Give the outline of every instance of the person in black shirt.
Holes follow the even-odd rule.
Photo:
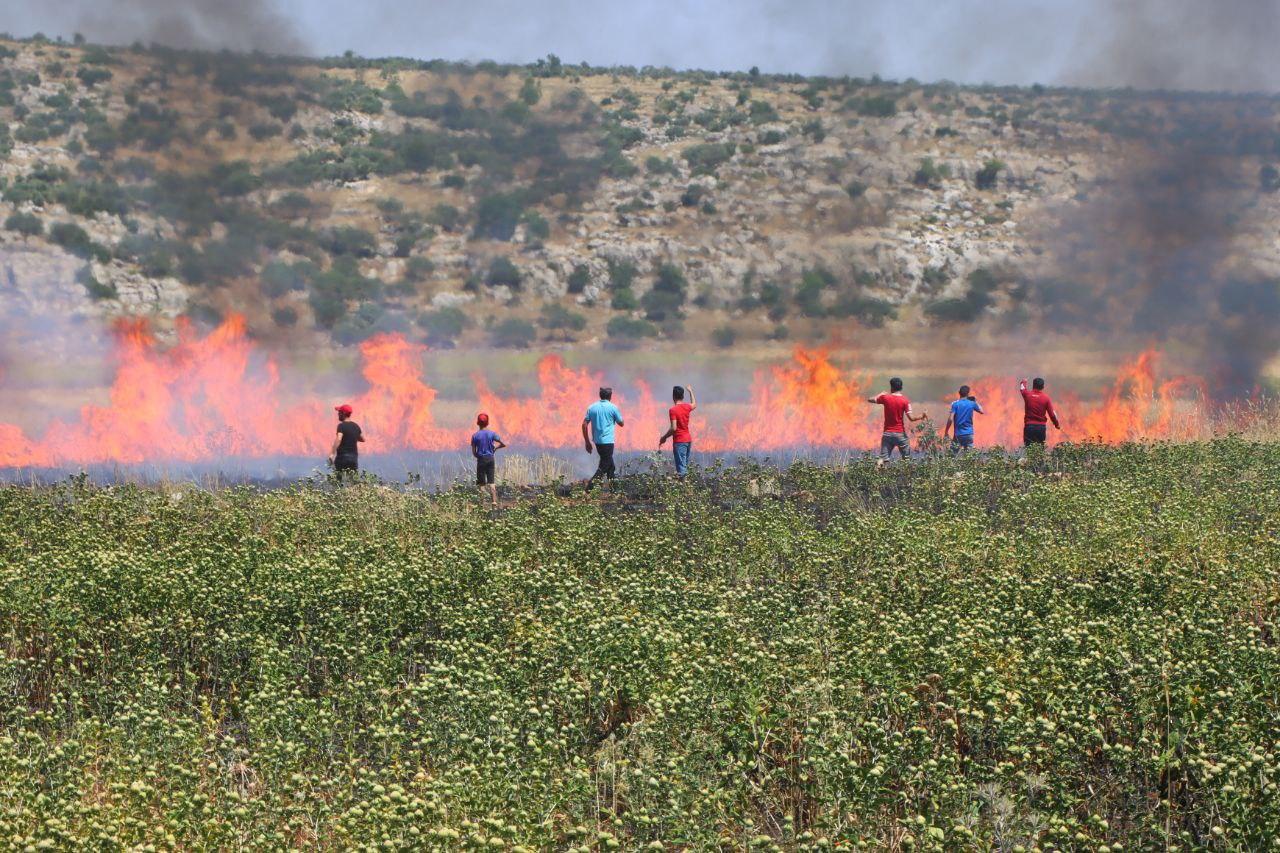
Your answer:
[[[329,462],[334,468],[340,479],[348,472],[353,476],[358,470],[358,444],[365,441],[361,428],[354,422],[350,420],[353,410],[349,403],[335,407],[339,421],[329,457]]]

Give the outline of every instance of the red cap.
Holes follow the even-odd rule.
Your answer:
[[[347,404],[343,404],[335,407],[335,411],[336,411],[340,414],[349,416],[353,413],[353,409],[351,405]]]
[[[482,427],[487,426],[490,420],[488,414],[483,412],[478,414],[476,419],[477,425]]]

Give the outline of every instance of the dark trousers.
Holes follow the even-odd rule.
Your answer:
[[[1047,431],[1047,424],[1024,424],[1024,445],[1038,444],[1042,445],[1046,443]]]
[[[337,456],[334,461],[335,474],[339,482],[343,482],[349,480],[353,481],[357,479],[358,475],[358,458],[345,456]]]
[[[590,479],[587,486],[589,491],[596,481],[602,477],[612,480],[616,478],[616,468],[613,457],[614,453],[614,443],[602,444],[597,443],[595,447],[599,457],[598,467]]]

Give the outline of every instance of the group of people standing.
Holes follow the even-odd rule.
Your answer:
[[[599,388],[599,399],[587,408],[581,427],[585,451],[598,457],[597,469],[585,484],[589,492],[600,479],[614,480],[618,474],[614,457],[616,428],[626,426],[620,409],[612,402],[613,390],[608,386]],[[927,412],[915,414],[900,377],[890,378],[889,390],[866,401],[883,407],[884,420],[880,450],[881,461],[889,461],[895,448],[903,459],[911,452],[906,424],[927,419]],[[659,449],[672,439],[675,471],[680,478],[687,474],[692,448],[691,415],[698,407],[692,386],[675,386],[672,391],[672,405],[668,411],[668,429],[658,438]],[[496,451],[508,446],[489,426],[491,417],[482,411],[476,418],[477,431],[471,436],[470,447],[476,463],[476,484],[494,509],[498,506],[496,484]],[[1061,430],[1060,422],[1042,378],[1034,378],[1029,389],[1026,379],[1020,380],[1019,390],[1024,402],[1024,445],[1043,445],[1046,441],[1048,423]],[[951,406],[942,436],[950,439],[952,453],[962,453],[974,445],[974,415],[986,415],[968,385],[961,385]],[[348,403],[336,407],[339,422],[328,459],[340,476],[358,471],[358,445],[366,440],[360,427],[351,420],[353,409]]]

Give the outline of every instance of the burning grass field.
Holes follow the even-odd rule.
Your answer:
[[[1231,438],[1207,443],[1060,447],[1046,458],[934,458],[911,465],[738,467],[685,487],[644,475],[599,498],[535,496],[494,517],[478,512],[470,489],[435,495],[371,485],[255,490],[92,486],[81,478],[50,487],[0,487],[0,696],[0,833],[14,849],[223,849],[313,846],[330,849],[1002,849],[1266,848],[1280,833],[1280,643],[1280,446]]]

